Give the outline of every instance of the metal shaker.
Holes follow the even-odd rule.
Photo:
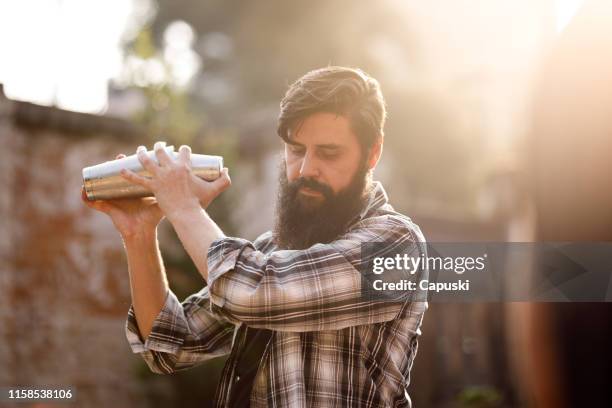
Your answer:
[[[88,200],[103,200],[121,198],[133,198],[153,196],[152,192],[142,186],[131,183],[123,178],[120,174],[121,169],[129,169],[142,176],[150,176],[150,173],[143,168],[136,154],[120,159],[109,161],[89,167],[85,167],[82,171],[83,183]],[[198,154],[191,154],[191,160],[192,170],[195,175],[205,180],[211,181],[220,177],[223,166],[223,157]],[[171,158],[177,159],[178,153],[174,151],[174,146],[168,146],[164,148]],[[153,161],[158,162],[153,150],[146,153]]]

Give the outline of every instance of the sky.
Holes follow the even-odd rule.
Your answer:
[[[133,6],[130,1],[118,0],[89,1],[85,0],[20,0],[16,1],[0,0],[0,80],[3,84],[8,97],[48,105],[56,105],[62,108],[87,112],[103,112],[107,103],[107,85],[109,78],[116,76],[121,68],[122,60],[120,45]]]

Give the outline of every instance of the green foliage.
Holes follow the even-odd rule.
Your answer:
[[[133,72],[128,72],[129,87],[140,91],[145,101],[143,108],[135,114],[134,120],[144,126],[147,130],[147,138],[146,143],[150,144],[158,140],[165,140],[170,144],[175,144],[177,148],[181,144],[193,144],[205,119],[202,115],[198,117],[193,111],[192,106],[187,90],[172,85],[172,69],[161,57],[161,52],[155,44],[151,27],[144,27],[126,50],[126,59],[131,58],[141,63],[137,66],[132,68]],[[147,70],[155,69],[160,70],[161,66],[161,72],[156,72],[154,79],[147,78]]]
[[[172,89],[168,84],[159,87],[155,86],[149,86],[142,89],[147,101],[144,109],[136,115],[135,119],[146,127],[148,138],[151,143],[160,140],[165,140],[170,144],[174,144],[177,149],[182,144],[192,145],[196,139],[201,121],[195,116],[190,107],[188,96],[183,92]]]
[[[133,54],[143,59],[147,59],[155,57],[157,53],[157,50],[155,46],[151,30],[146,27],[140,31],[134,41],[131,47]]]
[[[461,407],[468,408],[490,408],[499,407],[502,401],[502,397],[498,390],[492,387],[486,386],[471,386],[462,390],[457,397],[457,399]]]

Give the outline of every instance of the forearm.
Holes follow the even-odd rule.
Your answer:
[[[214,240],[225,237],[222,231],[201,207],[194,208],[182,211],[173,216],[168,217],[185,249],[204,279],[208,282],[207,254],[211,244]]]
[[[156,230],[124,238],[124,244],[127,256],[133,307],[142,338],[146,339],[151,331],[153,323],[164,305],[168,288],[167,279],[158,243]]]

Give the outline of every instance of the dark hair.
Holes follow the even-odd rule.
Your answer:
[[[352,130],[365,150],[369,150],[377,140],[384,136],[383,129],[386,116],[385,103],[378,81],[359,69],[336,66],[330,66],[309,72],[292,84],[281,101],[277,132],[284,141],[288,143],[290,131],[307,117],[317,112],[327,112],[346,117],[350,122]]]

